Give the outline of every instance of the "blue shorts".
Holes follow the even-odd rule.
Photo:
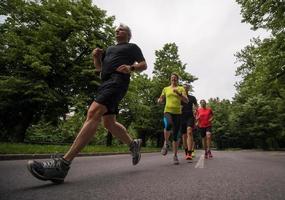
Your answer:
[[[172,130],[173,138],[174,141],[178,141],[178,140],[180,137],[180,116],[182,115],[178,114],[167,113],[169,112],[165,113],[164,114],[163,122],[164,124],[164,129],[166,129],[168,131]]]

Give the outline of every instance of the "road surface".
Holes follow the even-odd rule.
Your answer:
[[[33,199],[42,200],[87,200],[91,199],[114,200],[154,200],[158,199],[165,200],[207,200],[211,199],[216,200],[285,200],[285,152],[238,151],[213,151],[214,158],[205,161],[201,151],[197,151],[195,159],[190,163],[183,159],[183,153],[179,153],[180,165],[173,165],[171,151],[167,156],[163,156],[158,153],[148,153],[142,154],[141,162],[136,166],[132,166],[130,155],[124,155],[85,157],[79,157],[74,160],[71,168],[64,184],[58,185],[53,184],[47,181],[41,181],[36,179],[30,175],[26,167],[26,160],[4,161],[0,161],[0,200],[29,200]]]

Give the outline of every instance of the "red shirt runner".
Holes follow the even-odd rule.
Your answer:
[[[203,128],[209,127],[212,126],[211,122],[209,120],[213,115],[213,113],[211,109],[212,108],[200,108],[198,109],[197,110],[196,114],[196,118],[198,121],[198,127]]]

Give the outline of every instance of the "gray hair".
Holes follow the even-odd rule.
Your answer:
[[[126,25],[122,23],[120,23],[119,27],[121,27],[125,29],[127,31],[128,35],[128,40],[129,42],[132,36],[131,29]]]

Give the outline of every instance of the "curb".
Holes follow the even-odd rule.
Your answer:
[[[18,160],[35,159],[44,159],[51,158],[52,155],[56,155],[63,156],[63,154],[54,154],[50,153],[52,154],[0,154],[0,161],[11,160]],[[80,157],[97,156],[115,155],[126,154],[130,154],[128,153],[119,152],[109,153],[105,153],[101,152],[103,153],[81,153],[76,156],[76,157]]]
[[[57,155],[61,156],[65,155],[61,153],[56,154],[52,153],[48,154],[0,154],[0,161],[17,160],[37,159],[46,159],[51,158],[52,155]],[[80,153],[75,157],[81,157],[98,156],[117,155],[130,154],[129,152],[128,152],[103,152],[99,153]],[[143,153],[156,153],[154,152],[140,152]]]

